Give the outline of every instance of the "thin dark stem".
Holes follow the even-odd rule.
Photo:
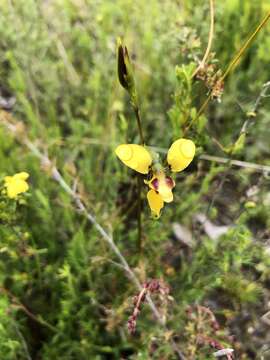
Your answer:
[[[137,216],[138,234],[138,248],[141,255],[143,249],[142,230],[142,218],[141,220],[142,204],[141,197],[142,183],[140,175],[138,175],[137,178],[138,199]]]
[[[138,238],[138,246],[139,252],[141,255],[142,251],[142,229],[141,210],[142,210],[141,193],[142,187],[140,175],[138,175],[137,178],[138,199],[137,218]],[[135,114],[140,137],[141,144],[143,145],[145,144],[142,127],[140,113],[138,105],[134,105],[133,107]]]
[[[136,116],[137,124],[139,132],[141,144],[144,145],[145,143],[142,129],[140,113],[138,106],[136,106],[135,105],[134,110]]]

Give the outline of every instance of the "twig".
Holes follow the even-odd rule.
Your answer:
[[[246,132],[251,121],[256,114],[256,112],[259,106],[262,99],[267,96],[267,92],[270,87],[270,81],[269,81],[264,84],[262,89],[254,104],[252,111],[250,112],[251,116],[247,116],[247,118],[242,127],[241,130],[240,134],[242,133],[246,133]]]
[[[204,160],[226,164],[230,160],[231,165],[233,165],[244,168],[252,169],[259,172],[270,172],[270,166],[257,164],[255,163],[248,162],[237,160],[235,160],[227,158],[220,157],[208,155],[209,154],[201,154],[199,158],[200,160]]]
[[[208,57],[211,49],[214,33],[214,0],[209,0],[210,10],[210,27],[207,47],[204,56],[202,60],[192,75],[192,78],[194,78],[199,71],[199,70],[203,68]]]
[[[143,288],[137,277],[129,265],[114,241],[112,236],[107,232],[104,229],[97,221],[95,217],[88,211],[81,199],[80,195],[73,190],[66,182],[56,167],[46,154],[44,154],[25,136],[19,135],[15,125],[11,123],[12,116],[3,110],[0,114],[0,120],[12,134],[16,136],[18,140],[30,150],[41,162],[44,165],[51,171],[51,176],[74,201],[78,209],[96,229],[103,239],[108,245],[112,251],[116,256],[130,279],[140,292]],[[167,329],[166,324],[164,320],[149,295],[147,295],[146,299],[156,319],[165,330]],[[170,341],[173,349],[177,354],[180,360],[185,360],[185,357],[173,340]]]
[[[138,317],[141,311],[142,304],[143,304],[146,298],[147,294],[151,294],[158,293],[162,296],[163,300],[164,301],[168,296],[169,292],[169,288],[167,284],[166,284],[162,281],[158,279],[152,279],[143,284],[143,288],[138,295],[135,296],[133,300],[134,306],[134,308],[131,316],[129,317],[128,322],[128,330],[130,334],[134,334],[136,331],[136,326]]]

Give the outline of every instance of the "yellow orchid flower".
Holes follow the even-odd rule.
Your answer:
[[[26,181],[29,176],[29,174],[25,172],[21,172],[11,176],[6,176],[4,179],[4,186],[6,187],[7,191],[7,196],[12,199],[16,198],[18,194],[26,192],[29,188],[29,186]]]
[[[116,148],[115,152],[118,157],[125,165],[142,174],[151,174],[151,179],[143,181],[149,186],[150,189],[147,194],[147,199],[151,210],[155,217],[159,217],[161,209],[164,207],[164,202],[169,203],[173,201],[173,195],[172,190],[175,186],[174,180],[166,174],[166,170],[160,163],[158,154],[151,150],[149,150],[144,146],[133,144],[122,144]],[[175,141],[168,150],[167,161],[169,168],[172,172],[178,172],[183,170],[190,164],[194,157],[195,153],[195,145],[192,140],[182,138]]]

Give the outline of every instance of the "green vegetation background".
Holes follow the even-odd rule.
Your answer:
[[[116,74],[116,38],[122,36],[132,55],[141,106],[144,132],[148,144],[167,149],[174,139],[179,138],[185,121],[183,112],[200,106],[208,91],[201,82],[184,80],[194,68],[195,58],[202,58],[207,43],[209,27],[209,3],[201,0],[176,1],[172,0],[48,0],[0,0],[0,84],[1,98],[17,98],[11,113],[25,124],[29,138],[48,154],[71,186],[76,182],[84,201],[103,227],[113,234],[115,241],[141,280],[161,278],[170,285],[172,299],[165,311],[171,333],[165,333],[155,321],[146,304],[139,317],[136,336],[128,335],[126,326],[136,290],[120,269],[111,262],[116,259],[100,236],[74,208],[72,201],[50,177],[33,154],[25,149],[0,126],[0,176],[26,171],[30,174],[30,192],[15,209],[14,204],[1,200],[0,257],[1,296],[0,301],[0,359],[84,360],[119,359],[175,359],[168,340],[172,335],[188,359],[212,359],[214,349],[196,342],[198,332],[213,336],[226,346],[235,348],[237,359],[262,359],[270,348],[269,327],[260,319],[269,309],[269,277],[270,201],[269,176],[265,173],[208,162],[198,158],[201,153],[226,157],[213,139],[228,147],[235,142],[245,120],[264,84],[270,80],[270,23],[258,36],[226,83],[221,102],[212,101],[205,114],[189,133],[198,146],[198,155],[192,165],[177,177],[174,203],[167,205],[158,221],[152,220],[146,202],[143,211],[144,253],[139,255],[137,240],[136,217],[136,177],[115,158],[114,149],[118,143],[139,142],[135,119],[124,90],[120,87]],[[269,10],[269,0],[216,0],[215,11],[216,24],[213,47],[218,67],[224,70],[247,36]],[[233,158],[269,166],[270,99],[265,97],[243,143]],[[199,304],[209,306],[220,322],[221,330],[213,335],[207,323],[198,325],[197,315],[187,316],[186,309]],[[205,213],[215,225],[231,225],[230,229],[217,240],[213,240],[196,221],[197,213]],[[193,233],[194,245],[190,249],[176,239],[173,230],[173,223],[179,223]]]

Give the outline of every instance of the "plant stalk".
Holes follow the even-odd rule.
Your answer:
[[[133,108],[134,110],[137,122],[138,130],[139,130],[140,140],[141,144],[144,145],[145,143],[142,127],[140,113],[139,108],[138,106],[134,106]]]
[[[266,24],[270,18],[270,10],[265,17],[262,20],[257,27],[248,38],[233,58],[227,67],[220,79],[222,81],[224,81],[231,72],[236,65],[237,63],[249,46],[259,32]],[[209,95],[200,108],[198,112],[196,117],[191,121],[184,131],[184,135],[186,134],[191,127],[193,123],[197,120],[204,111],[212,98],[213,93],[213,89]]]
[[[142,213],[141,215],[142,209],[142,203],[141,198],[142,184],[141,177],[138,173],[137,178],[137,197],[138,195],[137,204],[137,219],[138,239],[138,248],[140,255],[142,252],[143,247],[142,234]],[[132,102],[133,109],[136,117],[138,130],[139,130],[139,133],[141,145],[144,145],[145,143],[142,127],[142,125],[139,108],[137,102],[135,103]]]

